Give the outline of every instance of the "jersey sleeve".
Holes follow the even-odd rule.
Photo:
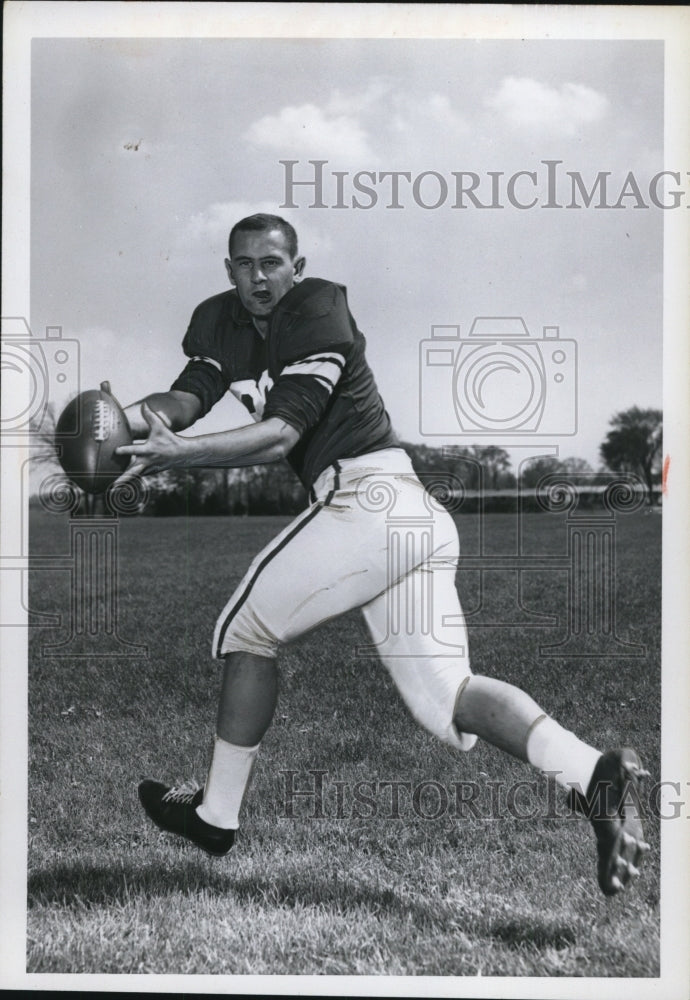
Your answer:
[[[279,417],[302,434],[316,425],[321,419],[327,408],[332,395],[343,375],[354,340],[350,318],[344,294],[338,286],[329,284],[304,301],[295,310],[286,310],[281,317],[281,328],[278,376],[268,394],[262,418]]]
[[[190,359],[181,373],[171,386],[171,390],[178,390],[194,394],[200,400],[202,409],[201,416],[205,415],[224,395],[230,383],[230,375],[225,370],[214,342],[214,328],[208,315],[209,310],[203,302],[194,312],[182,344],[185,355]]]

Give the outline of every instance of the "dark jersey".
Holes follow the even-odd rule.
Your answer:
[[[349,311],[344,287],[320,279],[308,278],[292,287],[273,311],[266,340],[261,337],[234,289],[205,300],[195,309],[182,346],[190,361],[171,388],[196,394],[202,404],[202,416],[229,390],[242,402],[256,420],[279,417],[300,432],[300,439],[287,458],[307,489],[320,473],[335,461],[399,445],[365,356],[365,340]]]

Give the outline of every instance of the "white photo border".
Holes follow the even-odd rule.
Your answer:
[[[613,7],[386,4],[134,3],[10,2],[5,4],[4,75],[3,315],[29,315],[30,141],[30,48],[32,38],[78,37],[419,38],[659,39],[665,44],[665,164],[690,166],[690,13],[683,7]],[[36,975],[26,973],[27,709],[26,636],[17,628],[0,630],[0,729],[0,814],[3,822],[0,855],[0,984],[2,988],[99,991],[354,995],[517,997],[579,997],[587,987],[599,996],[666,1000],[687,996],[690,964],[687,933],[690,922],[690,855],[687,823],[662,824],[661,975],[657,980],[613,980],[509,978],[290,977]],[[664,454],[672,456],[663,519],[663,555],[662,776],[688,775],[690,679],[687,669],[689,541],[687,507],[690,483],[688,464],[688,374],[690,370],[688,280],[690,265],[688,212],[666,212],[664,243]],[[2,491],[11,491],[25,454],[17,448],[9,459],[3,454]],[[3,577],[3,600],[12,600]]]

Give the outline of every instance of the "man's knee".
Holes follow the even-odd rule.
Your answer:
[[[254,656],[272,659],[276,658],[280,644],[276,635],[262,623],[246,604],[239,612],[232,615],[232,617],[221,615],[216,625],[213,643],[213,656],[219,658],[234,653],[246,653]]]
[[[431,656],[384,660],[401,695],[417,722],[439,740],[463,751],[471,750],[478,738],[473,734],[465,732],[455,725],[455,713],[460,691],[471,675],[466,659],[458,657]]]
[[[250,673],[274,673],[277,669],[277,661],[275,657],[268,657],[243,649],[228,652],[222,655],[222,659],[227,668],[237,674]]]

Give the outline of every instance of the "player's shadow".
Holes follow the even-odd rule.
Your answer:
[[[323,876],[309,868],[263,877],[253,875],[233,876],[232,872],[222,872],[213,859],[188,861],[172,870],[169,861],[153,861],[141,866],[96,864],[82,862],[60,863],[31,872],[28,881],[28,907],[53,906],[74,909],[103,905],[126,905],[142,899],[153,899],[184,893],[231,898],[243,904],[256,903],[269,907],[324,906],[343,911],[361,912],[362,908],[405,920],[411,919],[418,928],[447,930],[451,927],[476,922],[477,917],[470,899],[465,907],[461,899],[443,900],[414,897],[383,886],[376,880],[363,880],[355,884],[348,880]],[[518,948],[528,943],[540,947],[567,948],[577,939],[577,922],[557,921],[531,913],[519,920],[488,921],[484,932],[512,947]]]
[[[213,860],[184,864],[172,872],[169,864],[161,860],[140,865],[130,864],[99,864],[81,861],[61,862],[33,870],[29,874],[27,886],[27,908],[58,905],[67,908],[81,908],[85,906],[114,905],[126,904],[142,898],[159,898],[183,892],[191,894],[202,891],[218,895],[229,895],[232,891],[232,882],[229,876],[213,869]]]

